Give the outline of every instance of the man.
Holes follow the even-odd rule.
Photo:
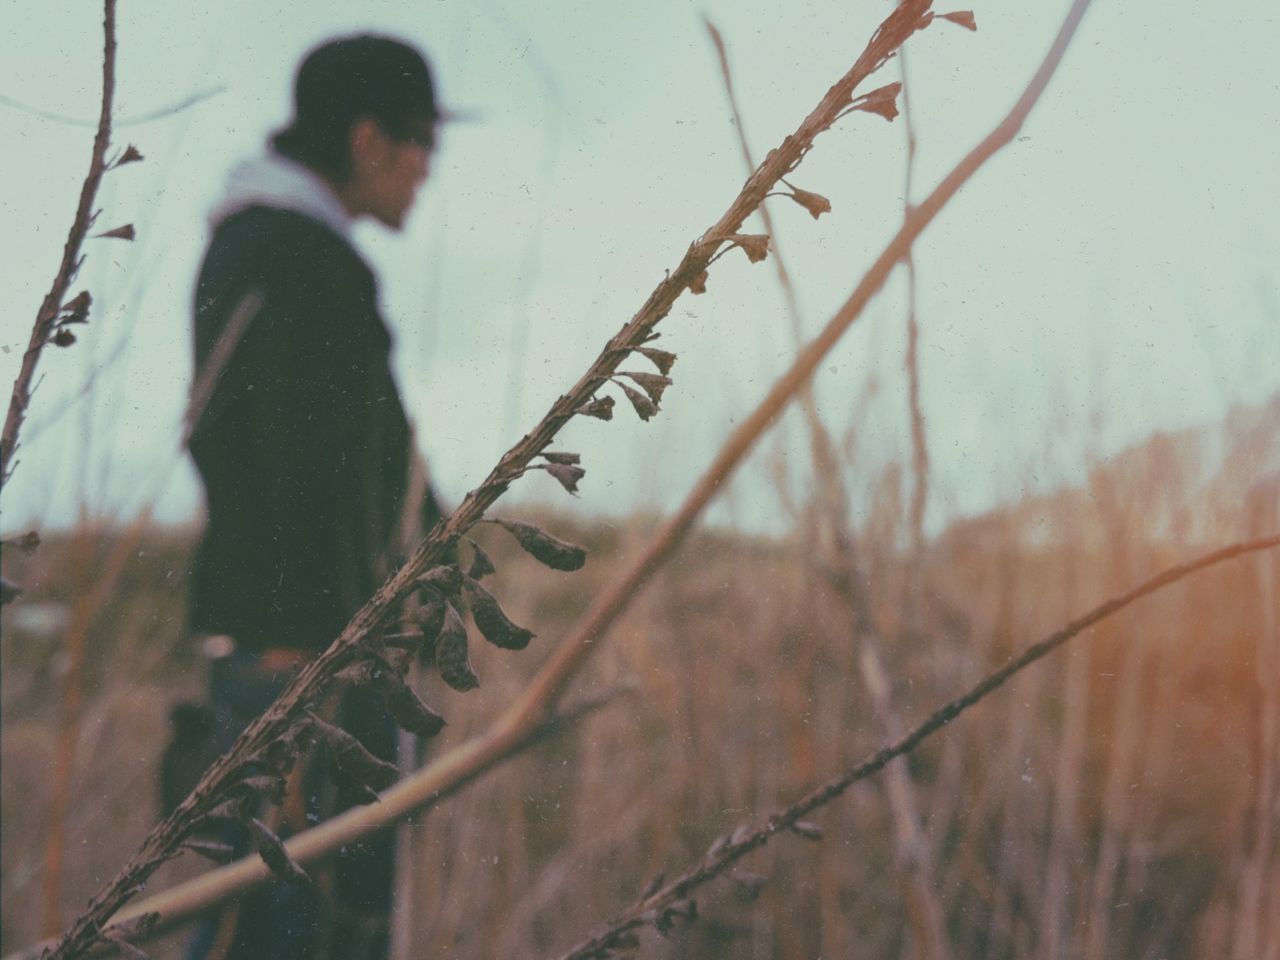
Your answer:
[[[215,230],[199,276],[194,315],[196,373],[189,423],[190,448],[207,493],[208,523],[193,566],[191,628],[213,657],[210,704],[215,720],[207,752],[219,752],[272,701],[293,669],[330,643],[388,572],[408,501],[412,463],[410,430],[389,367],[391,339],[377,307],[375,278],[348,238],[351,222],[362,216],[400,230],[428,171],[438,123],[442,120],[426,60],[416,50],[395,40],[364,35],[326,43],[304,58],[295,82],[295,117],[264,156],[235,168],[211,221]],[[191,954],[198,957],[377,957],[385,954],[392,865],[388,840],[349,850],[330,885],[334,896],[323,903],[317,892],[276,884],[205,926]],[[396,731],[374,695],[351,692],[338,709],[338,719],[374,752],[394,762]],[[312,820],[328,814],[321,778],[307,774],[304,802],[292,805]],[[431,492],[426,490],[420,518],[428,526],[440,516]],[[283,833],[306,825],[283,814]],[[171,797],[181,794],[186,784],[169,785]]]

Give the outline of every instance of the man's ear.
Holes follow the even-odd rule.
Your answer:
[[[349,134],[349,146],[353,172],[359,172],[378,161],[378,146],[382,132],[377,121],[372,118],[365,117],[357,120],[352,124]]]

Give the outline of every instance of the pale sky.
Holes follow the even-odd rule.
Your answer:
[[[74,348],[46,351],[16,474],[4,493],[3,529],[70,523],[81,510],[123,520],[156,491],[163,521],[198,519],[201,498],[193,470],[175,455],[190,370],[189,303],[211,204],[229,167],[288,119],[291,76],[301,56],[320,39],[360,29],[395,33],[430,55],[444,100],[481,118],[449,130],[408,230],[397,236],[362,227],[357,241],[378,272],[403,393],[444,500],[454,503],[576,378],[694,238],[719,217],[745,178],[718,68],[701,16],[710,15],[726,37],[752,148],[760,156],[793,129],[862,50],[887,2],[513,3],[483,0],[359,4],[230,2],[212,5],[120,0],[118,117],[125,121],[212,89],[218,94],[170,117],[117,129],[116,144],[136,143],[148,159],[108,175],[100,199],[103,228],[134,222],[138,242],[91,241],[79,285],[93,292],[95,312]],[[1056,78],[1019,139],[971,182],[918,243],[923,404],[937,477],[930,524],[1081,477],[1089,461],[1157,431],[1217,420],[1235,403],[1257,403],[1280,390],[1280,66],[1274,5],[1135,4],[1096,0]],[[713,268],[707,296],[682,298],[660,330],[680,359],[660,416],[644,425],[623,409],[611,424],[573,423],[558,446],[584,454],[581,510],[671,509],[710,460],[727,425],[749,411],[786,364],[794,344],[772,266],[728,255]],[[902,206],[904,126],[857,113],[823,136],[791,181],[830,197],[834,211],[817,222],[784,198],[769,201],[811,333],[829,318],[897,225]],[[1009,109],[1049,44],[1067,3],[992,1],[976,5],[976,35],[941,22],[910,42],[911,96],[920,143],[917,189],[920,196]],[[5,269],[0,272],[0,382],[12,383],[37,307],[53,276],[88,160],[93,129],[42,118],[0,102]],[[829,360],[817,382],[821,411],[837,437],[856,436],[861,478],[910,455],[903,396],[904,287],[899,273]],[[3,1],[0,95],[47,112],[91,121],[99,104],[101,8],[85,0]],[[778,528],[769,458],[803,480],[803,444],[794,418],[749,463],[714,516],[760,530]],[[518,499],[568,505],[547,477],[532,476],[512,491]],[[874,84],[898,79],[892,63]]]

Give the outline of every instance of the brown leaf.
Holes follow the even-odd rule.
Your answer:
[[[586,552],[583,548],[563,542],[530,524],[507,520],[492,520],[509,532],[524,550],[545,565],[559,571],[572,572],[581,569],[585,562]]]
[[[77,339],[72,332],[64,328],[59,328],[54,334],[51,339],[53,344],[59,347],[68,347],[76,342]]]
[[[964,10],[936,15],[941,19],[947,20],[976,33],[976,20],[973,11],[967,10]]]
[[[709,276],[709,271],[704,269],[691,281],[689,287],[691,294],[698,295],[706,293]]]
[[[792,199],[806,209],[816,221],[822,214],[831,212],[832,207],[830,201],[825,197],[819,194],[793,187]]]
[[[144,157],[135,145],[129,144],[123,153],[112,165],[112,169],[131,163],[142,161]]]
[[[268,827],[258,819],[249,817],[247,823],[255,845],[261,857],[271,871],[285,881],[309,886],[312,881],[299,864],[290,857],[279,837]]]
[[[768,257],[769,243],[769,237],[765,235],[744,235],[736,234],[728,238],[745,252],[749,260],[754,263],[763,261]]]
[[[134,226],[131,224],[127,224],[95,235],[98,238],[111,238],[129,241],[134,240],[136,235]]]
[[[65,314],[58,322],[62,324],[75,323],[86,323],[90,306],[92,302],[92,297],[86,289],[62,306],[61,312]]]
[[[326,748],[329,773],[335,784],[341,789],[359,791],[362,786],[375,791],[380,791],[389,787],[399,779],[399,771],[397,767],[373,755],[361,742],[348,732],[312,714],[311,718],[314,731]]]
[[[407,731],[423,738],[429,738],[439,734],[446,724],[445,719],[429,707],[397,674],[389,672],[383,675],[381,682],[388,709],[396,723]]]
[[[595,399],[577,408],[575,414],[593,417],[605,421],[611,420],[614,403],[614,398],[610,396],[603,396]]]
[[[283,804],[286,790],[286,782],[284,777],[276,775],[263,774],[246,776],[231,786],[230,792],[242,795],[265,799],[278,806]]]
[[[577,484],[585,475],[585,469],[576,466],[554,463],[540,464],[542,469],[556,479],[567,492],[574,495],[578,493]]]
[[[468,639],[465,625],[452,603],[446,605],[444,625],[437,643],[436,663],[442,678],[450,687],[462,692],[475,688],[480,684],[470,664],[468,652]]]
[[[418,583],[424,587],[429,587],[446,596],[456,595],[462,584],[462,574],[460,568],[456,565],[440,565],[430,569],[418,578]]]
[[[620,374],[629,377],[641,387],[655,405],[660,404],[662,395],[666,388],[671,385],[672,381],[669,377],[657,374],[627,371],[621,371]]]
[[[658,407],[645,395],[622,381],[615,378],[613,382],[617,384],[622,389],[638,415],[642,420],[646,421],[653,417],[658,411]]]
[[[655,348],[641,346],[636,348],[636,352],[640,353],[647,357],[664,377],[669,374],[677,358],[675,353]]]
[[[412,614],[413,621],[421,628],[424,637],[432,639],[436,638],[442,629],[445,617],[445,601],[438,596],[434,596],[429,599]]]
[[[473,580],[466,580],[465,587],[467,598],[475,624],[486,640],[503,649],[520,650],[526,648],[534,635],[531,631],[512,622],[501,608],[495,597],[480,584]]]
[[[549,462],[558,464],[571,465],[578,465],[581,461],[580,455],[575,453],[561,452],[544,452],[539,455]]]
[[[895,82],[871,91],[853,102],[851,109],[865,111],[879,115],[890,121],[896,118],[899,114],[896,99],[901,89],[901,82]]]

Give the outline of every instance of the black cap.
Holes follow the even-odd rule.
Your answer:
[[[430,69],[423,55],[409,45],[385,36],[359,35],[329,41],[313,50],[301,64],[295,82],[295,116],[291,127],[302,136],[348,130],[359,118],[375,118],[392,136],[424,142],[429,147],[433,141],[435,124],[450,117],[437,103]]]

